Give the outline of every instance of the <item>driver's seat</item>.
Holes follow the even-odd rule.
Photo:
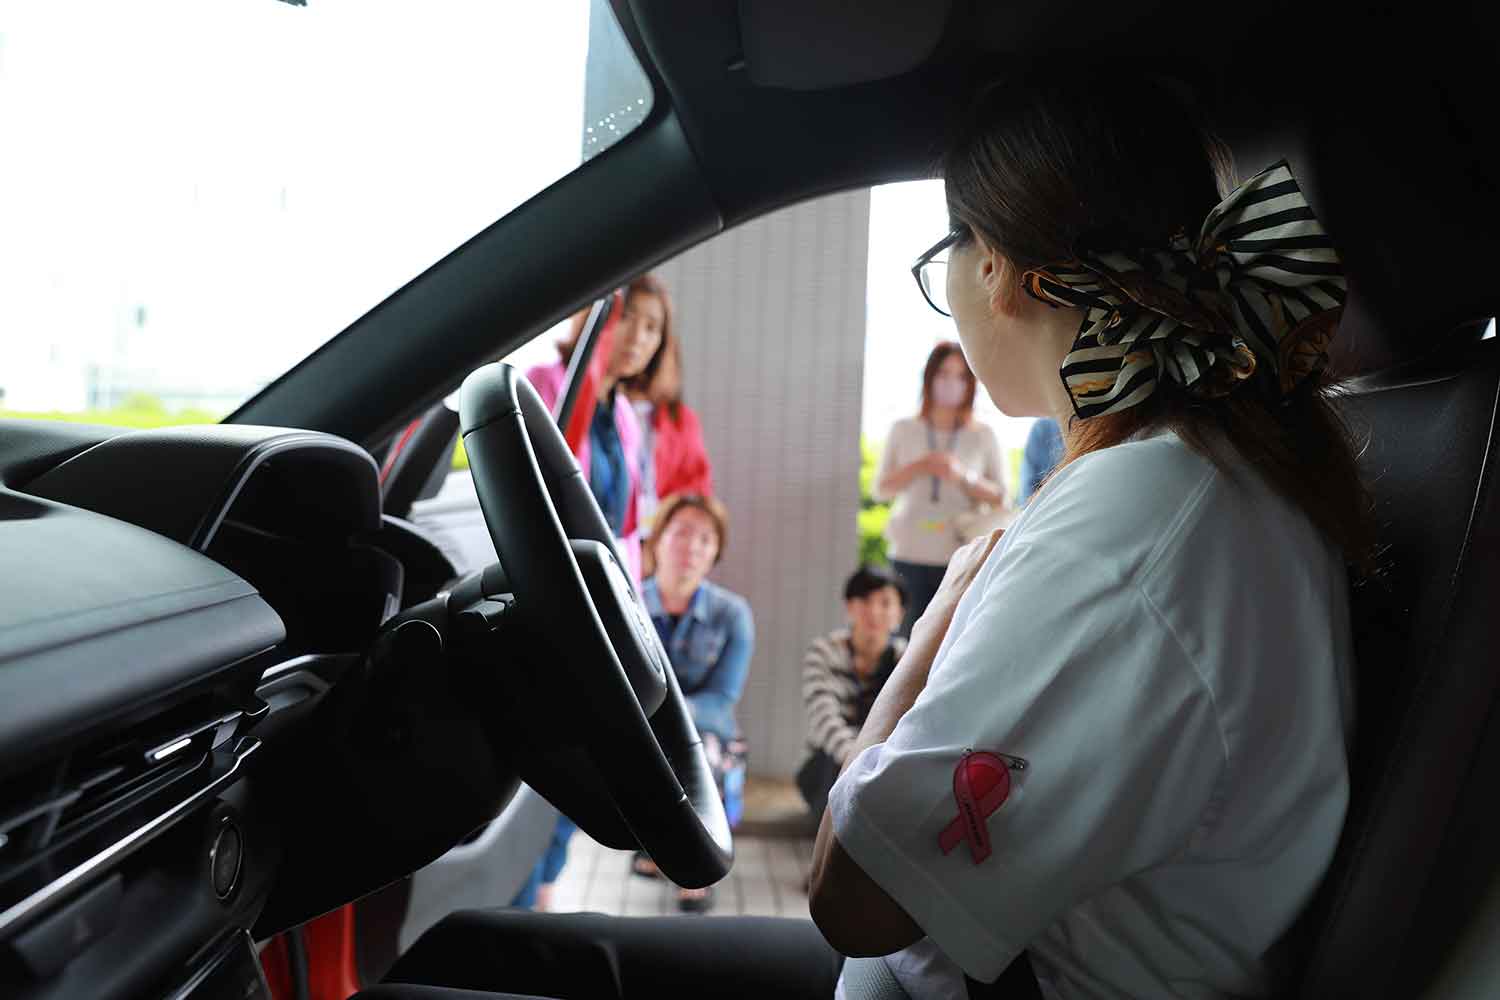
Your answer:
[[[1500,340],[1480,340],[1483,322],[1458,329],[1438,355],[1359,380],[1344,407],[1358,438],[1369,438],[1360,463],[1376,501],[1383,574],[1353,593],[1359,696],[1351,807],[1334,865],[1318,897],[1289,941],[1288,959],[1300,968],[1300,997],[1414,997],[1430,979],[1496,868],[1500,832],[1493,803],[1500,760],[1500,721],[1491,717],[1500,680],[1500,431]],[[1500,995],[1500,984],[1492,984],[1482,995]]]

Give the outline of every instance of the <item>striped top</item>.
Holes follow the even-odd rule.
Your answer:
[[[808,724],[808,745],[811,750],[822,750],[841,764],[855,740],[876,695],[907,646],[904,638],[893,636],[882,659],[869,679],[863,679],[854,671],[850,633],[846,627],[812,641],[803,662],[803,695]]]

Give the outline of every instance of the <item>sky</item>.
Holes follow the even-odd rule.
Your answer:
[[[270,0],[152,0],[146,3],[0,0],[0,129],[10,153],[0,158],[0,340],[5,364],[67,372],[84,360],[149,369],[168,391],[209,388],[247,396],[454,247],[580,163],[588,0],[483,3],[316,0],[302,8]],[[11,408],[25,407],[23,396],[64,398],[71,386],[7,378]]]
[[[198,398],[211,410],[227,411],[447,252],[580,163],[589,3],[585,0],[474,3],[314,0],[305,8],[269,0],[152,0],[148,3],[0,0],[0,131],[13,154],[0,157],[0,381],[11,409],[82,409],[85,365],[115,368],[163,398]],[[910,262],[946,229],[939,182],[878,187],[872,194],[863,429],[878,440],[892,421],[913,411],[922,361],[933,344],[952,335],[951,322],[926,306],[909,274]],[[1006,442],[1018,444],[1028,422],[1007,420],[980,401]],[[521,354],[551,357],[551,331]]]

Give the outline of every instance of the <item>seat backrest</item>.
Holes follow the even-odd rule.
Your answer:
[[[1358,712],[1350,813],[1330,875],[1295,934],[1302,965],[1297,995],[1320,998],[1394,996],[1400,971],[1426,959],[1414,953],[1414,941],[1439,946],[1417,932],[1418,914],[1451,849],[1452,818],[1466,798],[1493,792],[1470,787],[1475,756],[1500,683],[1500,448],[1495,428],[1500,396],[1500,340],[1469,340],[1433,359],[1362,378],[1341,406],[1358,438],[1368,439],[1360,464],[1374,495],[1382,547],[1380,574],[1356,587],[1352,601],[1357,653]]]

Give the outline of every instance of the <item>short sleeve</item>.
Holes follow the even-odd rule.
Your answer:
[[[1019,537],[996,553],[975,586],[983,589],[940,653],[923,692],[885,743],[868,748],[849,765],[829,798],[835,833],[846,853],[906,910],[938,947],[975,979],[992,982],[1019,951],[1070,907],[1183,849],[1211,802],[1225,764],[1225,745],[1210,694],[1150,602],[1127,576],[1091,550]],[[986,820],[993,854],[978,864],[964,841],[944,853],[939,838],[956,816],[954,771],[967,748],[1022,758],[1025,770],[1012,770],[1011,794]]]

